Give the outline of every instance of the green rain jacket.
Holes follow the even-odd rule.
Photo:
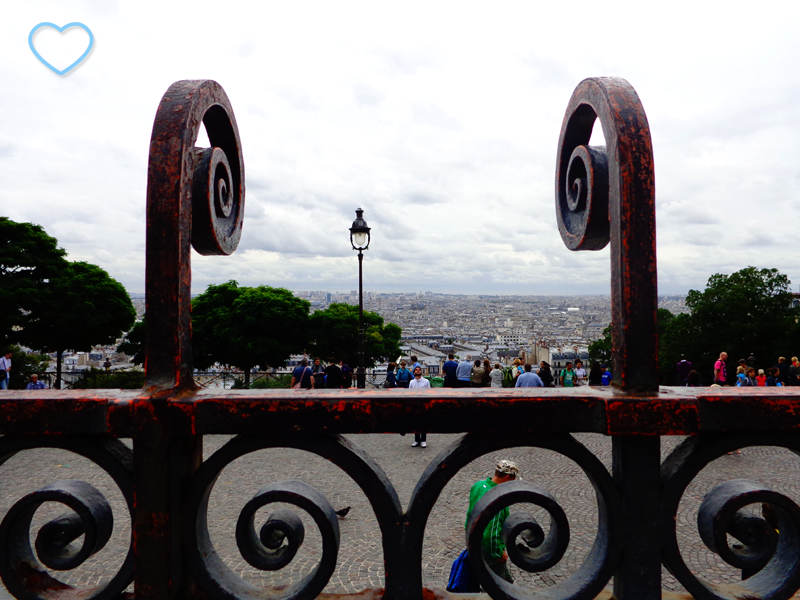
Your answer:
[[[484,552],[497,560],[501,559],[506,548],[501,536],[502,527],[510,512],[509,508],[505,507],[498,512],[492,519],[484,531],[482,544]],[[465,530],[468,525],[473,508],[483,495],[498,484],[494,483],[490,477],[485,480],[476,482],[472,487],[470,493],[469,507],[465,524]]]

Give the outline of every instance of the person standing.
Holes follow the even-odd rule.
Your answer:
[[[325,367],[321,364],[321,360],[318,356],[314,361],[312,369],[313,374],[314,378],[314,389],[321,389],[325,388]]]
[[[758,369],[758,374],[756,378],[758,385],[758,386],[762,387],[766,386],[766,383],[767,377],[766,377],[764,369]]]
[[[400,365],[400,369],[398,369],[396,377],[398,387],[408,388],[412,377],[411,373],[406,367],[407,363],[403,360],[401,360]]]
[[[791,358],[793,364],[789,366],[789,386],[796,386],[800,385],[800,364],[796,356]]]
[[[47,389],[47,385],[43,382],[38,379],[38,375],[35,373],[31,375],[30,381],[25,388],[28,390]]]
[[[409,389],[421,389],[430,388],[430,382],[422,377],[422,370],[420,366],[416,366],[413,372],[414,377],[409,384]],[[427,436],[426,432],[417,432],[415,435],[415,440],[411,447],[416,447],[420,446],[423,448],[427,448]]]
[[[488,358],[483,360],[483,366],[484,372],[481,385],[484,387],[489,387],[491,383],[491,379],[490,375],[492,368],[491,364]]]
[[[502,388],[503,372],[501,365],[498,363],[496,363],[493,368],[490,372],[491,387],[496,388]]]
[[[12,358],[12,353],[9,349],[0,359],[0,389],[8,389],[8,387],[12,365],[11,356]]]
[[[414,370],[419,366],[422,371],[422,366],[419,362],[417,356],[413,355],[411,357],[410,355],[411,367],[411,373],[413,374]]]
[[[693,366],[691,362],[687,360],[683,354],[681,354],[681,359],[676,366],[678,385],[682,386],[686,386],[686,381],[688,377],[689,372],[693,370]]]
[[[591,365],[588,378],[590,386],[602,386],[602,374],[603,372],[598,362],[594,361]]]
[[[776,367],[771,367],[769,370],[770,376],[766,380],[766,386],[777,386],[779,387],[783,385],[780,379],[780,370]]]
[[[330,364],[324,369],[325,377],[325,388],[330,389],[338,389],[342,388],[342,371],[334,357],[330,357]]]
[[[482,387],[483,382],[484,370],[482,366],[480,359],[474,361],[474,364],[471,370],[471,376],[470,383],[471,387]]]
[[[727,385],[727,372],[726,361],[728,354],[724,351],[720,353],[719,359],[715,362],[714,369],[714,379],[713,383],[719,385],[723,386]]]
[[[444,377],[444,387],[451,388],[457,387],[457,377],[456,375],[458,364],[454,359],[454,354],[450,353],[448,356],[448,360],[444,363],[442,369]]]
[[[537,374],[532,372],[532,366],[527,363],[524,366],[524,372],[516,380],[515,387],[544,387],[543,382]]]
[[[509,583],[514,583],[508,567],[508,555],[501,534],[504,524],[510,512],[508,507],[504,507],[494,516],[484,531],[482,540],[481,549],[484,560],[491,571]],[[488,491],[497,485],[516,480],[520,474],[519,467],[511,460],[499,460],[493,477],[478,481],[471,486],[465,529],[468,527],[471,515],[476,504]]]
[[[351,367],[342,359],[339,364],[342,372],[342,388],[350,388],[352,384],[352,376],[353,372]]]
[[[613,379],[613,375],[607,368],[607,364],[601,364],[601,368],[602,374],[601,378],[602,380],[602,385],[606,387],[611,385]]]
[[[393,362],[390,362],[387,367],[387,373],[383,388],[388,389],[396,388],[397,384],[396,377],[394,371],[397,365]]]
[[[457,387],[469,387],[471,378],[472,366],[471,356],[467,355],[465,359],[458,364],[456,375],[457,375]]]
[[[586,385],[586,380],[587,374],[585,369],[584,369],[582,361],[578,359],[575,364],[575,376],[574,385],[579,386]]]
[[[291,389],[313,389],[314,385],[314,379],[312,371],[308,366],[308,361],[304,357],[301,361],[299,366],[295,368],[292,375],[291,384]]]
[[[538,374],[543,383],[545,387],[554,387],[554,379],[550,365],[546,361],[542,360],[540,363],[540,368]]]
[[[576,375],[571,362],[567,362],[566,366],[564,370],[562,370],[560,378],[562,387],[566,387],[573,388]]]
[[[779,377],[780,381],[784,386],[788,385],[789,377],[789,367],[786,363],[786,358],[782,356],[778,358],[778,363],[772,367],[777,369],[779,373]]]

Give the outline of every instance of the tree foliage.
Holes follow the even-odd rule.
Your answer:
[[[612,358],[612,344],[611,325],[608,325],[603,331],[603,336],[589,345],[588,352],[591,360],[606,364],[611,372],[615,373]],[[657,332],[661,340],[669,324],[676,317],[669,310],[663,309],[657,309]]]
[[[23,329],[19,332],[21,341],[31,348],[57,353],[58,375],[60,380],[61,358],[65,349],[88,351],[95,345],[114,343],[135,321],[136,312],[125,288],[100,267],[86,262],[65,262],[42,290],[34,308],[27,318]]]
[[[245,373],[245,385],[249,385],[250,371],[256,364],[262,367],[283,365],[290,354],[304,351],[307,342],[309,302],[294,296],[289,290],[265,286],[253,287],[239,287],[235,280],[219,285],[210,285],[204,293],[196,297],[192,303],[193,353],[194,366],[203,369],[217,363],[236,366]]]
[[[342,359],[353,365],[357,359],[359,335],[358,306],[341,303],[332,303],[327,309],[314,312],[309,319],[310,327],[311,353],[324,359],[331,357]],[[365,366],[373,366],[379,359],[395,359],[400,353],[399,343],[401,336],[401,327],[392,323],[384,324],[384,319],[377,313],[366,310],[363,314],[365,333]]]
[[[123,353],[130,357],[133,364],[143,365],[144,363],[146,346],[145,345],[146,338],[145,331],[145,322],[143,318],[141,321],[137,321],[126,335],[117,348],[117,352]]]
[[[12,353],[12,367],[9,384],[9,389],[25,389],[30,379],[31,374],[45,372],[50,362],[50,357],[45,354],[29,354],[25,352],[18,346],[13,345],[8,348]]]
[[[21,328],[26,324],[26,315],[36,308],[43,299],[42,294],[51,278],[59,274],[66,262],[65,251],[57,246],[57,240],[47,234],[41,226],[25,223],[17,223],[6,217],[0,217],[0,342],[4,345],[10,341],[15,342],[19,341]]]
[[[682,353],[691,361],[705,383],[711,383],[714,363],[722,350],[729,354],[729,381],[735,379],[735,366],[739,359],[754,355],[762,368],[774,365],[779,355],[791,356],[792,347],[800,340],[797,322],[798,312],[793,306],[789,278],[775,269],[760,269],[748,267],[729,275],[717,274],[710,276],[704,291],[690,290],[685,301],[692,313],[679,315],[671,322],[662,336],[661,362],[662,381],[670,384],[675,382],[675,367]]]

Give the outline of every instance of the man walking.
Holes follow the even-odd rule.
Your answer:
[[[414,377],[409,384],[409,389],[419,389],[430,388],[430,382],[426,379],[422,378],[422,370],[420,366],[414,368],[413,373]],[[426,432],[417,432],[415,435],[415,440],[411,447],[416,447],[420,446],[424,448],[428,447],[426,442],[427,436]]]
[[[497,575],[508,582],[513,584],[513,580],[507,564],[508,556],[501,532],[504,524],[510,513],[509,508],[505,507],[494,516],[484,531],[482,543],[482,555],[488,567]],[[500,460],[496,467],[494,476],[477,482],[471,486],[468,512],[465,524],[465,530],[468,525],[472,511],[477,503],[484,494],[497,485],[517,479],[519,475],[519,467],[511,460]]]
[[[527,363],[524,366],[524,372],[516,380],[515,387],[544,387],[544,383],[537,374],[532,372],[532,366]]]
[[[727,385],[727,370],[725,361],[729,355],[724,351],[720,353],[719,359],[715,362],[714,369],[714,382],[712,383],[722,386]]]
[[[457,375],[456,375],[458,364],[454,359],[454,354],[450,353],[448,356],[448,360],[444,363],[442,369],[444,377],[444,387],[451,388],[457,387]]]

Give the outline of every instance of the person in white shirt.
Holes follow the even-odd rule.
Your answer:
[[[409,389],[420,388],[418,389],[430,388],[430,382],[426,379],[422,378],[422,372],[421,367],[417,366],[413,371],[414,379],[411,380],[409,384]],[[427,436],[426,432],[415,433],[415,440],[411,447],[419,447],[426,448],[427,444],[426,440]]]
[[[10,378],[10,373],[12,362],[11,363],[12,352],[8,350],[0,359],[0,389],[8,389],[8,386]]]
[[[581,360],[577,360],[575,364],[575,373],[576,377],[575,386],[582,385],[586,385],[587,373],[583,365]]]

